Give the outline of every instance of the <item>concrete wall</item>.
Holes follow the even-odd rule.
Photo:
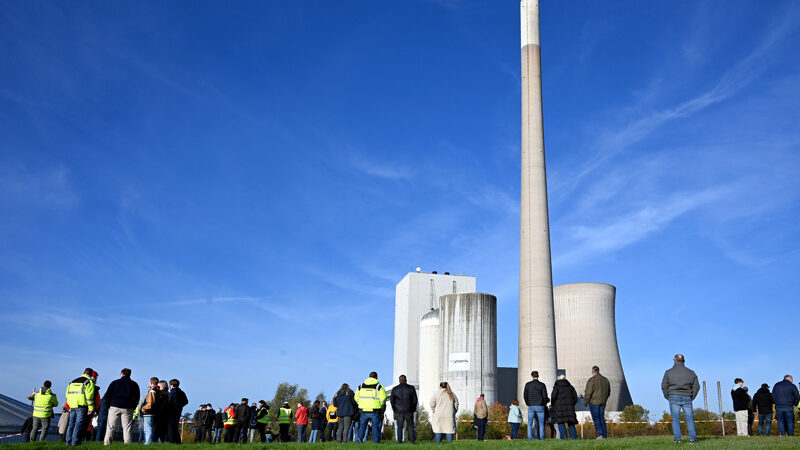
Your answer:
[[[612,285],[600,283],[575,283],[556,286],[554,290],[556,333],[559,369],[564,370],[566,377],[575,387],[581,398],[578,405],[583,410],[583,394],[587,380],[591,375],[591,367],[595,365],[599,366],[601,374],[608,378],[611,384],[611,396],[606,407],[606,411],[621,411],[625,406],[633,404],[624,375],[617,344],[615,321],[615,298],[616,288]],[[553,389],[550,383],[548,390]]]
[[[430,412],[430,400],[434,393],[438,392],[438,385],[440,382],[440,362],[442,347],[441,338],[440,313],[438,309],[434,309],[425,314],[420,321],[420,335],[419,364],[418,368],[419,372],[419,382],[418,398],[419,404]]]
[[[465,292],[476,292],[476,278],[471,276],[435,274],[422,272],[413,272],[407,274],[396,286],[394,353],[394,361],[392,382],[396,383],[399,375],[404,374],[408,377],[408,384],[419,385],[418,365],[419,355],[419,322],[421,317],[435,307],[440,295]]]

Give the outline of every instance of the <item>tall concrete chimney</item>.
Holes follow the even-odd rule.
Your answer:
[[[521,213],[520,246],[519,331],[518,379],[518,399],[522,402],[525,383],[531,380],[531,371],[539,371],[539,380],[546,384],[549,395],[556,379],[557,363],[548,208],[543,129],[539,10],[539,0],[521,0],[521,6],[522,141],[521,146]]]

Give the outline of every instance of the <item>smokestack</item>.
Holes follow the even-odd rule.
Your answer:
[[[539,0],[522,0],[520,5],[521,15],[521,68],[522,82],[521,205],[519,317],[518,396],[522,400],[525,383],[531,380],[530,373],[535,370],[539,372],[539,378],[550,390],[556,380],[557,362],[549,226],[542,112],[541,66],[539,23]]]

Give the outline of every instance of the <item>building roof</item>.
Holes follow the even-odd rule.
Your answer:
[[[4,395],[0,394],[0,430],[13,429],[18,430],[24,423],[27,418],[31,417],[33,408],[29,403],[24,403]]]

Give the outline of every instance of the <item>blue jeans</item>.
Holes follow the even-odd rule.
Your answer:
[[[790,436],[794,436],[794,414],[792,406],[780,406],[776,405],[775,410],[779,433],[782,436],[786,435]]]
[[[313,443],[317,442],[317,437],[319,432],[320,431],[316,429],[312,429],[310,434],[309,443]]]
[[[359,436],[359,422],[353,422],[352,425],[349,430],[349,435],[347,439],[344,440],[346,441],[361,442]]]
[[[448,442],[452,442],[454,437],[454,434],[450,433],[447,434],[443,433],[435,433],[435,443],[437,444],[441,444],[443,436],[446,436],[446,438]]]
[[[513,439],[517,439],[518,435],[518,431],[521,423],[517,423],[511,422],[511,429],[510,438]]]
[[[154,428],[154,416],[142,416],[142,422],[144,430],[144,445],[149,445],[153,442]]]
[[[107,411],[105,414],[98,416],[98,423],[95,429],[95,441],[103,441],[105,435],[108,415]]]
[[[567,425],[559,422],[558,426],[560,437],[560,439],[565,440],[567,439]],[[577,440],[577,434],[576,430],[575,425],[569,423],[569,438],[573,440]]]
[[[692,442],[696,441],[696,435],[695,424],[693,418],[693,407],[691,398],[689,396],[669,395],[669,402],[672,421],[673,436],[675,441],[681,441],[680,414],[681,410],[683,412],[686,423],[690,441]]]
[[[305,442],[306,439],[305,432],[307,425],[302,425],[298,424],[297,427],[297,442]]]
[[[605,405],[596,405],[590,402],[588,405],[596,431],[596,436],[598,437],[607,438],[607,429],[605,417]]]
[[[533,440],[533,433],[534,417],[536,420],[537,435],[539,440],[545,440],[545,406],[528,406],[528,440]]]
[[[367,422],[371,420],[372,424],[371,428],[372,430],[372,439],[374,443],[379,443],[381,438],[380,431],[380,418],[378,413],[372,412],[362,412],[360,418],[359,425],[359,429],[363,437],[362,442],[367,441]]]
[[[86,428],[86,422],[88,411],[86,407],[73,408],[70,410],[67,430],[66,433],[66,444],[67,446],[80,444]]]
[[[758,414],[758,435],[762,436],[762,435],[766,436],[770,436],[771,425],[773,414]]]

